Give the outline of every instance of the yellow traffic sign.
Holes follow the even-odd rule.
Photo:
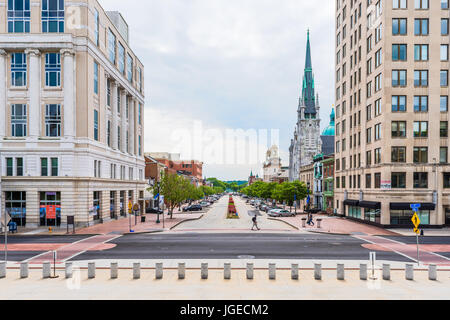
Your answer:
[[[420,230],[418,228],[414,228],[414,232],[417,234],[420,234]]]
[[[414,213],[414,214],[411,220],[413,223],[416,229],[419,227],[421,221],[420,220],[417,214],[418,213]]]
[[[128,210],[130,214],[132,210],[132,205],[131,200],[128,204]]]

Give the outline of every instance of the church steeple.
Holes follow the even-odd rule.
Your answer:
[[[302,93],[301,102],[301,107],[305,107],[305,118],[315,117],[316,113],[317,113],[316,108],[316,102],[314,86],[314,78],[312,70],[311,48],[310,43],[310,34],[308,28],[307,36],[307,40],[306,57],[304,74],[303,79]]]

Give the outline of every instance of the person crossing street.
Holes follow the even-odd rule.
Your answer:
[[[255,215],[252,219],[253,225],[251,230],[254,231],[255,226],[259,232],[260,228],[258,227],[257,220],[257,216]]]

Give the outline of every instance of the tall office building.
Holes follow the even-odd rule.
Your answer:
[[[361,220],[386,226],[412,226],[410,204],[421,203],[420,219],[422,226],[442,226],[450,223],[450,168],[448,150],[450,141],[448,132],[449,120],[448,106],[449,86],[449,9],[448,0],[336,0],[336,62],[335,66],[336,96],[336,157],[335,206],[341,214]]]
[[[128,25],[119,12],[105,12],[96,0],[65,1],[61,0],[0,0],[0,43],[0,150],[3,199],[2,207],[20,227],[65,226],[68,216],[73,216],[77,225],[91,224],[126,215],[128,204],[143,200],[145,162],[143,157],[144,133],[143,111],[144,107],[144,67],[129,45]]]

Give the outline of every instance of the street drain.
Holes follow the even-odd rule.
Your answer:
[[[255,256],[247,255],[242,255],[238,256],[238,259],[255,259]]]

